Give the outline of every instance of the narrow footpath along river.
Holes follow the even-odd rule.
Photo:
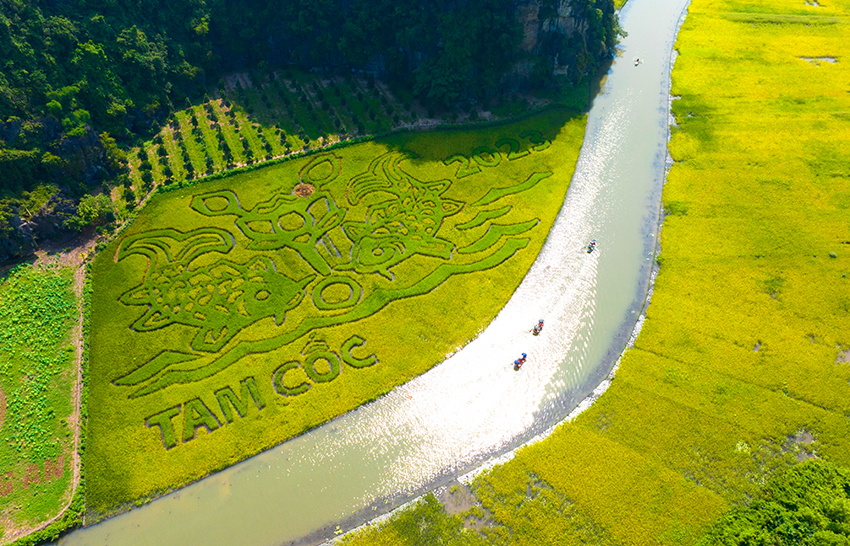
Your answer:
[[[630,0],[619,16],[628,36],[590,112],[585,141],[565,204],[542,252],[505,308],[478,338],[436,368],[378,400],[313,431],[140,508],[69,535],[58,542],[63,545],[239,545],[254,546],[322,542],[339,527],[344,531],[477,467],[523,443],[564,418],[607,375],[620,354],[643,306],[654,254],[661,190],[665,173],[671,48],[687,0]],[[528,352],[528,363],[517,373],[509,364],[522,352]],[[529,332],[540,317],[546,324],[539,338]],[[598,251],[589,254],[584,250],[591,239],[598,240]]]

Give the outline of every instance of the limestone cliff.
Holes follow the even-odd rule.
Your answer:
[[[613,2],[601,0],[520,0],[516,7],[516,17],[522,28],[522,37],[520,48],[523,54],[521,59],[515,64],[509,77],[515,84],[527,80],[533,85],[541,84],[539,80],[548,76],[562,76],[572,83],[579,81],[590,75],[599,65],[603,59],[612,55],[616,40],[616,17]]]

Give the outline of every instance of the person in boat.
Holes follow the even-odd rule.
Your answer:
[[[544,321],[541,318],[533,329],[533,335],[538,335],[542,330]]]
[[[526,353],[522,353],[522,357],[514,361],[514,366],[515,370],[519,370],[526,360],[527,356]]]

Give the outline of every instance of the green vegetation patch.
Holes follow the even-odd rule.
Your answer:
[[[99,255],[93,266],[90,415],[86,465],[89,509],[99,515],[194,480],[305,431],[378,396],[435,365],[485,327],[510,296],[537,255],[562,204],[582,139],[585,120],[555,109],[519,123],[487,129],[398,136],[321,153],[236,176],[156,195],[128,230]]]
[[[850,539],[850,470],[823,462],[811,462],[790,469],[771,481],[754,501],[747,507],[734,510],[719,520],[704,539],[699,542],[700,546],[732,546],[742,544],[768,544],[780,546],[827,546],[847,544]]]
[[[72,289],[72,273],[68,270],[20,266],[10,272],[0,283],[0,511],[3,515],[1,531],[6,538],[55,516],[69,499],[73,472],[73,431],[69,422],[73,411],[73,389],[76,381],[75,352],[68,339],[73,320],[77,315],[77,305]]]
[[[482,536],[465,527],[465,514],[457,515],[449,515],[434,494],[428,494],[419,501],[403,510],[379,528],[366,528],[342,539],[344,546],[358,546],[374,543],[371,541],[378,539],[386,546],[416,546],[430,544],[440,544],[448,546],[482,546],[487,543]]]

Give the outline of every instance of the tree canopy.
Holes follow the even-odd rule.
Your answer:
[[[755,499],[748,507],[734,510],[722,518],[699,544],[701,546],[850,546],[850,470],[829,463],[817,461],[805,463],[794,467],[779,476],[766,486],[760,498]]]

